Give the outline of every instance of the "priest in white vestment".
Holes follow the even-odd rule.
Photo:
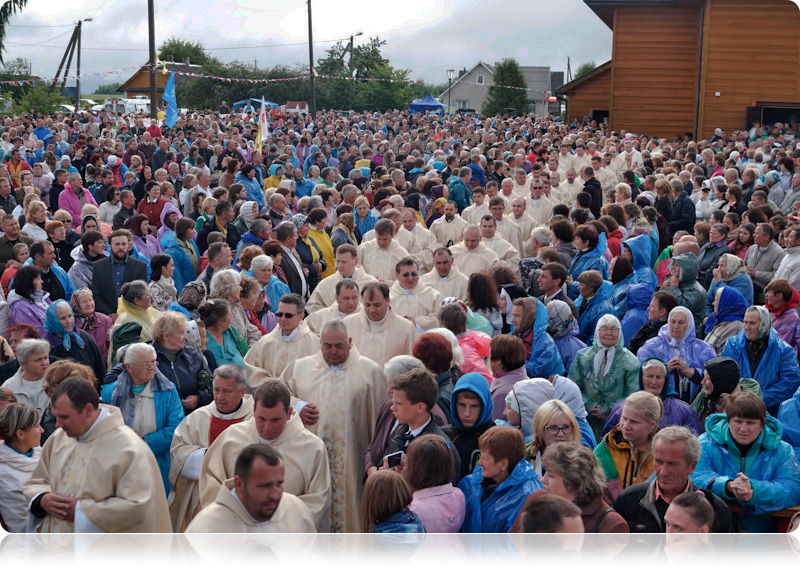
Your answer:
[[[472,274],[488,270],[495,263],[499,262],[499,258],[494,252],[481,242],[481,234],[478,226],[470,226],[465,230],[463,242],[450,248],[454,258],[456,266],[463,274],[469,278]]]
[[[430,229],[437,241],[445,247],[449,247],[462,241],[465,229],[469,223],[459,215],[457,205],[452,200],[445,203],[443,211],[443,215],[432,223]]]
[[[526,211],[533,221],[535,226],[549,226],[549,221],[553,214],[553,209],[556,203],[545,195],[542,181],[536,181],[532,184],[530,193],[526,200]]]
[[[331,482],[331,532],[361,532],[361,502],[365,477],[364,452],[373,437],[378,412],[386,399],[386,380],[382,368],[368,358],[361,356],[353,345],[346,326],[341,320],[333,320],[324,326],[320,335],[321,349],[318,354],[298,360],[287,367],[281,378],[295,398],[299,399],[295,406],[315,405],[319,419],[306,422],[306,428],[324,441],[330,462]]]
[[[438,326],[437,314],[442,302],[443,298],[439,292],[420,282],[419,271],[416,261],[412,258],[407,258],[398,263],[395,282],[390,289],[390,304],[396,314],[411,321],[415,326],[419,334]]]
[[[499,198],[493,198],[490,202],[490,213],[496,223],[496,230],[500,237],[509,242],[517,251],[521,251],[524,247],[524,243],[522,237],[522,232],[518,225],[509,221],[513,211],[511,204],[516,197],[512,196],[508,203],[508,208],[501,204]]]
[[[336,272],[320,281],[312,293],[306,306],[309,315],[317,311],[330,307],[335,301],[335,289],[338,283],[343,280],[351,280],[358,284],[359,291],[368,283],[376,281],[376,278],[366,273],[363,267],[358,267],[358,255],[355,246],[349,244],[345,244],[338,247],[335,256]]]
[[[486,197],[486,190],[482,187],[477,187],[472,190],[473,203],[464,209],[460,215],[468,224],[478,224],[482,216],[489,213],[488,204]]]
[[[442,299],[450,297],[456,297],[462,300],[466,300],[468,278],[455,267],[454,262],[454,257],[448,248],[439,248],[434,253],[434,270],[420,278],[420,282],[436,290],[442,295]]]
[[[440,246],[435,237],[424,225],[419,223],[414,210],[410,208],[406,208],[401,215],[401,221],[403,225],[403,229],[409,232],[414,238],[414,248],[408,251],[411,255],[419,264],[419,269],[421,274],[425,274],[429,272],[433,269],[433,252]]]
[[[351,280],[343,280],[336,284],[336,295],[335,300],[330,307],[320,310],[310,315],[305,321],[311,331],[318,335],[323,326],[328,322],[335,319],[343,319],[357,312],[360,305],[360,291],[356,282]]]
[[[520,256],[518,250],[509,242],[498,235],[496,223],[495,219],[491,216],[485,216],[481,222],[480,228],[483,244],[497,255],[499,262],[510,270],[519,278],[519,264]]]
[[[512,214],[503,218],[515,223],[520,229],[524,253],[520,252],[521,258],[529,256],[529,243],[532,232],[536,224],[532,218],[526,213],[527,207],[526,200],[521,197],[517,197],[512,200]],[[541,183],[534,179],[533,184]]]
[[[395,229],[394,223],[386,218],[377,222],[375,228],[376,238],[370,241],[362,242],[358,250],[358,257],[365,272],[378,280],[391,284],[394,280],[394,267],[398,261],[409,255],[408,251],[399,244],[393,237]]]

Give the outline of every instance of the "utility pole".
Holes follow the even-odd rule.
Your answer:
[[[349,102],[349,110],[352,111],[353,109],[354,83],[354,63],[353,59],[354,41],[354,37],[363,35],[363,31],[358,33],[350,36],[349,51],[349,73],[350,79]]]
[[[312,9],[311,0],[307,0],[308,10],[308,30],[309,46],[310,94],[310,111],[312,120],[315,120],[316,116],[315,76],[314,66],[313,47],[312,14]]]
[[[568,57],[567,67],[566,74],[566,79],[565,83],[568,83],[572,81],[572,73],[571,68],[570,57]]]
[[[451,69],[447,69],[448,81],[448,109],[447,111],[449,115],[450,113],[451,96],[452,78],[453,80],[455,70]]]
[[[76,98],[75,111],[78,112],[80,108],[80,101],[81,89],[80,78],[81,56],[81,45],[82,23],[92,21],[92,18],[88,18],[78,21],[76,30],[77,38],[77,65],[76,88]]]
[[[62,94],[66,83],[66,77],[68,74],[71,63],[72,54],[74,53],[77,36],[77,25],[70,39],[61,61],[54,79],[49,89],[51,93],[54,91],[60,76],[65,63],[69,56],[69,63],[64,71],[64,80],[60,91]]]
[[[155,37],[154,12],[154,0],[148,0],[148,20],[149,42],[150,78],[150,117],[154,119],[157,115],[157,103],[156,80],[156,60]]]

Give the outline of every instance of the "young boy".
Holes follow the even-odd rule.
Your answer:
[[[428,434],[441,436],[445,439],[453,457],[454,463],[454,484],[459,480],[461,471],[460,458],[451,441],[444,432],[440,429],[431,415],[431,410],[436,403],[438,396],[438,386],[432,374],[426,370],[421,368],[412,370],[395,378],[390,379],[389,387],[392,392],[392,410],[399,424],[391,434],[387,448],[384,454],[384,468],[388,467],[386,456],[402,451],[406,451],[408,446],[413,439],[419,436]],[[402,463],[396,470],[401,472],[404,465]]]
[[[488,383],[482,375],[473,372],[463,375],[457,382],[451,397],[451,411],[454,424],[446,429],[446,433],[450,437],[459,456],[461,468],[460,477],[464,477],[472,472],[480,457],[478,442],[481,435],[490,428],[495,426],[492,416],[493,406]]]

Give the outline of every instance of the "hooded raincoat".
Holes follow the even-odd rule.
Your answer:
[[[160,215],[161,225],[158,230],[155,238],[160,241],[167,232],[174,231],[174,224],[170,228],[165,218],[171,213],[177,214],[177,219],[183,218],[183,216],[179,209],[170,203],[167,203],[162,210]]]
[[[624,315],[621,319],[621,327],[624,340],[624,346],[627,348],[630,342],[633,337],[649,319],[649,315],[647,309],[652,298],[654,291],[653,287],[648,283],[638,283],[629,288],[626,295],[626,311]]]
[[[579,315],[578,319],[579,331],[578,338],[583,342],[588,343],[595,333],[596,325],[599,320],[603,315],[610,314],[614,314],[610,299],[612,290],[612,286],[609,281],[604,281],[593,297],[589,301],[584,310],[583,306],[587,301],[583,296],[579,296],[575,302]]]
[[[632,257],[632,264],[639,283],[649,283],[653,288],[657,288],[657,279],[655,274],[651,267],[651,240],[649,236],[645,235],[639,235],[622,242],[623,248],[630,250]]]
[[[248,200],[256,202],[258,205],[260,211],[264,204],[264,193],[256,177],[251,179],[240,171],[237,174],[235,178],[235,183],[240,183],[245,187],[248,196]]]
[[[554,374],[563,374],[565,370],[560,355],[553,339],[547,332],[549,314],[546,306],[540,301],[534,298],[527,297],[523,309],[523,319],[521,325],[522,332],[518,334],[512,330],[512,334],[522,339],[526,347],[527,359],[525,365],[526,370],[529,377],[548,377]]]
[[[668,381],[665,381],[662,390],[658,395],[664,406],[664,412],[658,427],[662,428],[674,425],[685,426],[696,434],[701,432],[700,420],[696,411],[688,404],[678,399],[677,394]],[[602,433],[603,437],[608,433],[620,422],[622,402],[618,402],[613,408],[603,429]],[[643,369],[639,371],[639,390],[645,390],[643,382]],[[665,372],[668,368],[665,361],[655,358],[664,366]]]
[[[607,418],[614,405],[637,390],[640,365],[636,357],[631,352],[624,348],[623,337],[620,333],[616,344],[612,347],[604,347],[600,341],[598,332],[596,329],[592,346],[578,352],[567,376],[573,380],[581,390],[585,407],[588,413],[588,421],[596,436],[600,434]],[[597,328],[607,321],[611,324],[620,322],[611,315],[606,315]],[[595,406],[599,406],[599,417],[595,417],[592,413]],[[603,356],[606,356],[606,366],[602,368]]]
[[[579,331],[577,320],[574,316],[569,306],[565,302],[557,300],[550,300],[547,305],[549,316],[547,332],[552,336],[561,358],[565,371],[569,370],[576,354],[580,350],[586,348],[586,344],[577,337]]]
[[[669,383],[680,399],[686,402],[691,402],[699,391],[705,363],[718,356],[712,347],[705,342],[696,338],[694,320],[690,311],[685,307],[676,307],[669,313],[681,312],[686,315],[688,323],[682,339],[675,339],[670,335],[669,322],[661,327],[657,336],[647,341],[637,352],[637,357],[641,363],[651,358],[657,358],[668,363],[673,357],[679,357],[689,368],[694,368],[695,372],[691,378],[687,378],[681,375],[678,369],[673,370],[669,376]]]
[[[676,297],[680,305],[687,307],[692,313],[695,323],[702,322],[706,315],[705,298],[706,300],[706,290],[697,282],[697,271],[698,267],[697,258],[694,253],[686,253],[673,257],[668,266],[671,272],[674,264],[680,266],[679,287],[671,286],[662,287],[662,290],[672,292]]]
[[[514,467],[508,478],[499,485],[486,500],[481,501],[484,489],[481,484],[483,479],[481,466],[477,466],[472,474],[462,479],[458,485],[464,494],[466,501],[466,513],[461,533],[508,533],[516,519],[526,497],[536,491],[543,488],[531,465],[524,457]]]
[[[474,470],[480,455],[478,444],[478,440],[483,433],[495,425],[492,419],[493,409],[493,404],[488,384],[483,376],[475,372],[465,374],[458,379],[450,399],[450,411],[452,415],[452,429],[446,431],[461,458],[461,470],[460,479],[468,475]],[[471,427],[465,427],[458,416],[457,409],[457,397],[459,393],[467,390],[477,395],[482,405],[481,413],[476,423]]]
[[[610,302],[613,308],[614,314],[621,320],[627,311],[627,293],[630,287],[639,283],[635,273],[631,273],[621,281],[614,285],[611,293]]]
[[[699,437],[702,448],[700,459],[691,478],[698,487],[707,487],[716,495],[725,500],[738,502],[748,512],[739,516],[741,529],[752,532],[776,532],[777,518],[758,515],[788,508],[800,504],[800,467],[789,444],[781,440],[783,430],[779,422],[774,417],[767,415],[765,424],[760,434],[743,458],[730,432],[725,414],[713,414],[706,421],[706,432]],[[753,492],[751,500],[743,503],[727,493],[725,489],[727,481],[736,479],[739,472],[749,477]]]
[[[792,398],[782,403],[779,408],[778,416],[778,420],[783,428],[783,440],[793,446],[795,455],[798,461],[800,461],[800,388]]]
[[[197,278],[188,255],[183,250],[178,241],[175,232],[169,232],[161,239],[161,246],[165,254],[169,255],[173,259],[174,267],[173,279],[177,292],[180,293],[186,284],[193,281]],[[199,251],[194,240],[190,240],[190,246],[194,251],[199,261],[200,256]]]
[[[599,237],[598,244],[592,249],[585,251],[580,251],[576,254],[569,267],[568,274],[572,276],[573,280],[572,284],[568,287],[567,292],[568,296],[573,300],[577,299],[579,295],[578,284],[577,279],[583,271],[596,270],[600,272],[604,279],[608,279],[608,262],[605,258],[605,252],[607,248],[607,243],[605,234],[601,233]]]
[[[765,305],[772,318],[772,325],[778,334],[778,337],[794,348],[796,352],[800,355],[800,315],[798,315],[797,307],[800,302],[800,293],[792,287],[792,294],[789,300],[783,305],[777,309],[773,307],[768,303]]]

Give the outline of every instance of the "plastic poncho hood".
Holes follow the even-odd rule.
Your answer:
[[[460,428],[464,427],[457,414],[457,396],[459,392],[468,391],[475,393],[481,401],[482,407],[481,414],[474,426],[478,426],[491,420],[493,408],[489,385],[484,377],[477,373],[473,372],[465,374],[459,378],[451,395],[450,405],[453,423],[456,428]]]

